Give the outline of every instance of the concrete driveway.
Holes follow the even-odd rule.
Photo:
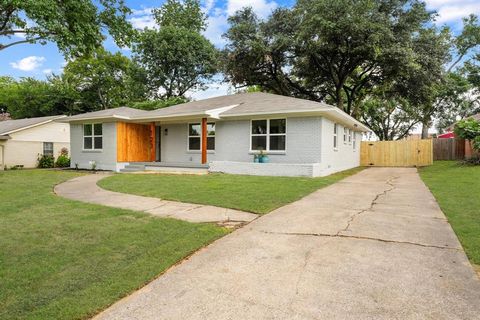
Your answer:
[[[480,283],[451,228],[430,192],[421,181],[415,169],[403,168],[371,168],[312,194],[301,200],[281,208],[257,220],[210,245],[132,295],[118,302],[95,318],[99,319],[437,319],[480,319]]]

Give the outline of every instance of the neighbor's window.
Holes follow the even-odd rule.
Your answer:
[[[101,122],[96,124],[83,124],[83,150],[99,150],[103,149],[103,128]]]
[[[54,154],[53,146],[53,142],[43,142],[43,155],[53,156]]]
[[[252,120],[251,125],[251,150],[253,151],[257,150],[276,151],[285,151],[286,147],[286,119],[270,119],[266,120]]]
[[[334,149],[337,149],[337,137],[338,127],[337,123],[334,123],[333,138],[333,145]]]
[[[347,130],[349,130],[345,127],[344,126],[343,135],[343,141],[345,145],[347,142]]]
[[[201,150],[201,123],[193,123],[189,124],[188,133],[188,150],[193,151],[197,151]],[[207,123],[207,150],[215,150],[215,123]]]

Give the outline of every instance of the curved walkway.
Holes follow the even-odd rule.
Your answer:
[[[173,218],[193,222],[213,222],[228,226],[234,226],[254,220],[258,215],[237,210],[206,205],[193,204],[187,203],[163,200],[156,198],[146,197],[109,191],[101,188],[97,185],[98,181],[110,175],[98,173],[83,176],[72,179],[55,186],[54,191],[57,195],[70,199],[75,200],[118,208],[143,211],[156,216]]]

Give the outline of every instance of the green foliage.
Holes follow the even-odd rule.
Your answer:
[[[96,48],[101,47],[105,36],[101,33],[107,30],[119,46],[128,45],[134,35],[134,31],[126,18],[131,11],[125,5],[124,0],[101,0],[97,1],[87,0],[37,0],[31,1],[5,0],[0,3],[0,51],[17,44],[26,43],[39,43],[44,44],[48,41],[55,42],[60,50],[68,57],[86,55],[90,53]],[[16,35],[24,35],[25,39],[10,39]]]
[[[156,100],[146,101],[136,102],[130,105],[133,109],[134,108],[145,110],[153,110],[167,107],[179,104],[188,102],[189,100],[187,98],[181,97],[171,97],[171,98],[163,100]]]
[[[479,151],[480,151],[480,122],[472,118],[467,118],[456,123],[454,129],[455,134],[459,137],[466,140],[470,141],[473,149]]]
[[[291,9],[276,9],[267,21],[260,21],[251,8],[245,8],[229,18],[230,27],[226,34],[227,44],[224,56],[225,71],[228,79],[236,85],[258,85],[275,93],[306,98],[318,101],[329,100],[348,113],[357,115],[358,110],[355,105],[365,90],[369,89],[395,75],[411,62],[415,39],[426,23],[432,20],[433,15],[426,11],[424,4],[414,1],[375,1],[365,0],[359,1],[301,0]]]
[[[55,167],[70,167],[70,159],[68,156],[68,149],[66,148],[62,148],[61,152],[55,163]]]
[[[159,30],[145,30],[140,34],[138,43],[134,46],[135,60],[147,71],[146,76],[150,95],[157,99],[165,99],[184,96],[187,91],[204,89],[206,85],[217,71],[218,54],[216,48],[199,32],[205,28],[205,17],[200,8],[198,1],[188,1],[184,2],[172,1],[167,1],[163,6],[155,11],[155,19],[160,26]]]
[[[55,163],[54,157],[50,155],[39,155],[37,159],[37,168],[53,168]]]
[[[64,75],[64,79],[73,85],[81,97],[80,102],[82,110],[97,110],[118,107],[130,102],[139,101],[145,99],[146,95],[145,79],[141,74],[142,71],[128,58],[119,53],[111,53],[102,49],[95,52],[93,56],[79,58],[69,62],[65,68]]]
[[[0,319],[89,319],[99,312],[153,280],[164,271],[193,252],[229,232],[212,224],[190,223],[174,219],[166,219],[139,212],[83,203],[62,198],[52,192],[54,185],[81,175],[70,171],[23,170],[2,172],[0,176],[0,193],[3,201],[0,207],[1,279],[0,302]]]
[[[170,27],[183,28],[196,32],[200,32],[206,30],[206,15],[203,13],[198,0],[187,0],[183,1],[173,0],[168,0],[159,8],[154,9],[153,14],[159,26],[163,27],[170,26]]]

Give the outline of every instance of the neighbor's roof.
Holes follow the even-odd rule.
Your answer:
[[[6,136],[11,133],[26,129],[33,127],[51,122],[51,121],[67,117],[63,115],[57,115],[55,116],[41,117],[33,118],[29,118],[14,120],[10,120],[0,121],[0,136]]]
[[[263,115],[287,114],[304,115],[326,115],[327,117],[340,122],[345,123],[364,131],[369,131],[370,129],[349,115],[337,108],[333,106],[322,103],[301,99],[272,94],[256,92],[257,93],[244,93],[224,96],[189,102],[151,111],[146,111],[128,108],[125,107],[83,114],[67,118],[61,120],[69,122],[82,120],[109,119],[121,119],[135,121],[161,121],[176,120],[191,117],[207,117],[219,119],[229,119],[241,117],[251,117]]]

